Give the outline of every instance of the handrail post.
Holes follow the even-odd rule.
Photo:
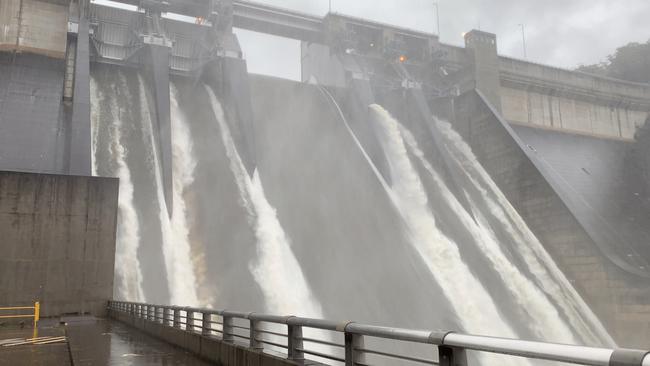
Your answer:
[[[344,334],[345,340],[345,366],[354,366],[358,364],[365,364],[366,360],[365,353],[360,350],[364,348],[364,340],[362,335],[345,332]]]
[[[223,320],[223,331],[222,338],[224,342],[234,342],[234,318],[230,316],[224,315],[222,316]]]
[[[192,333],[195,329],[194,320],[194,313],[193,309],[189,308],[186,308],[186,330]]]
[[[180,308],[174,308],[173,313],[173,327],[176,328],[181,328],[181,321]]]
[[[438,346],[439,360],[439,366],[467,366],[467,359],[465,350],[463,349],[446,346]]]
[[[173,325],[173,321],[172,317],[173,317],[172,313],[171,308],[166,306],[163,310],[163,325],[167,326],[172,325]]]
[[[155,315],[155,309],[156,309],[155,305],[150,304],[148,308],[148,320],[150,321],[154,321]]]
[[[212,326],[211,321],[211,314],[208,312],[203,312],[202,315],[202,335],[206,336],[211,335],[211,330]]]
[[[263,348],[263,344],[259,339],[260,322],[256,320],[252,319],[249,319],[250,324],[249,325],[249,332],[250,330],[249,337],[249,347],[254,350],[262,350]]]
[[[302,326],[298,325],[288,325],[288,351],[289,359],[294,360],[304,360],[303,341]]]
[[[38,301],[36,301],[34,305],[34,325],[36,325],[40,318],[40,302]]]

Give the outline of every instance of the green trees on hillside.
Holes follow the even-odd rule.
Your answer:
[[[611,77],[635,82],[650,83],[650,40],[645,43],[630,43],[617,49],[614,54],[609,56],[607,61],[591,65],[581,65],[576,69],[579,71]]]

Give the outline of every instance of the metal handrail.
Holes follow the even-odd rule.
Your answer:
[[[185,317],[203,314],[197,318],[197,324],[185,324],[185,330],[189,332],[199,332],[205,335],[216,336],[210,333],[211,315],[222,316],[222,339],[226,342],[235,342],[233,336],[248,339],[251,350],[263,350],[263,344],[285,347],[262,338],[260,334],[269,332],[258,325],[263,322],[287,326],[287,358],[296,360],[303,359],[306,353],[324,358],[340,360],[346,365],[359,365],[366,364],[365,353],[401,359],[450,366],[467,366],[466,350],[478,351],[536,359],[597,366],[650,366],[650,351],[626,349],[612,349],[581,346],[462,334],[450,331],[431,330],[416,330],[369,325],[353,322],[341,322],[319,319],[206,309],[115,301],[109,301],[108,307],[110,311],[127,313],[137,317],[175,327],[180,328],[181,311],[185,311]],[[383,351],[374,351],[364,347],[364,337],[370,337],[432,345],[437,347],[439,357],[438,361]],[[343,333],[345,337],[345,355],[343,359],[334,354],[325,354],[321,350],[306,350],[302,342],[314,342],[313,338],[302,337],[302,328],[309,328]],[[250,321],[250,328],[245,328],[234,324],[235,319]],[[242,337],[234,333],[234,329],[244,329],[250,332],[249,337]],[[155,315],[161,312],[173,316],[159,319]]]
[[[4,307],[0,307],[0,311],[6,311],[29,310],[33,310],[32,314],[18,314],[4,315],[0,315],[0,319],[24,318],[34,318],[34,324],[36,325],[40,318],[40,304],[38,301],[34,303],[34,306],[24,306]]]

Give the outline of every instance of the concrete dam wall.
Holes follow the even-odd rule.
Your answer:
[[[0,306],[24,306],[39,301],[41,305],[41,316],[48,317],[74,313],[99,315],[106,315],[106,302],[112,298],[114,278],[115,238],[117,211],[118,181],[112,178],[82,177],[8,172],[2,171],[0,175],[0,230],[3,238],[0,242],[0,249],[3,254],[0,260]]]
[[[474,32],[465,49],[454,49],[436,61],[422,55],[423,64],[443,61],[447,76],[432,75],[416,63],[383,63],[383,56],[353,57],[317,43],[303,48],[303,83],[248,74],[238,44],[225,19],[212,19],[214,27],[160,19],[154,10],[142,13],[91,6],[88,11],[93,22],[86,28],[82,10],[69,12],[70,29],[65,57],[11,49],[1,54],[3,78],[0,82],[0,169],[67,173],[87,166],[88,174],[120,178],[114,298],[126,300],[195,305],[386,323],[403,327],[458,329],[473,333],[581,344],[634,346],[647,341],[647,288],[643,276],[645,226],[640,216],[620,217],[627,209],[615,192],[625,184],[614,179],[619,173],[606,167],[624,160],[649,100],[646,87],[611,80],[585,87],[583,74],[561,83],[533,65],[501,64],[493,35]],[[421,49],[422,41],[446,49],[425,35],[389,30]],[[620,249],[600,226],[626,234],[626,248]],[[544,160],[531,158],[526,152],[535,150]],[[444,114],[450,122],[430,117]],[[590,89],[593,99],[581,99]],[[330,19],[332,26],[347,19]]]
[[[469,92],[455,100],[455,110],[451,114],[455,119],[457,128],[469,142],[481,162],[566,274],[618,340],[633,345],[644,345],[649,333],[647,272],[649,255],[647,241],[650,225],[647,213],[640,208],[649,199],[643,189],[633,189],[635,182],[649,183],[642,170],[634,167],[643,166],[632,153],[648,142],[635,139],[637,131],[647,122],[649,106],[647,102],[650,89],[648,85],[629,83],[503,58],[494,67],[481,69],[499,83],[478,85],[480,93]],[[500,98],[490,101],[482,90],[490,90]]]

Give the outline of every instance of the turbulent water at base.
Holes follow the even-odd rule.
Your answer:
[[[611,347],[611,338],[474,156],[470,148],[447,122],[431,121],[455,164],[454,180],[435,156],[427,156],[425,145],[431,136],[414,135],[409,123],[394,118],[379,105],[370,106],[368,120],[355,120],[328,90],[311,85],[255,76],[251,77],[255,136],[244,136],[226,96],[199,81],[174,77],[170,86],[173,171],[173,214],[169,217],[164,197],[152,99],[144,78],[135,71],[101,65],[92,70],[93,173],[121,178],[115,292],[120,298],[302,316],[342,319],[416,329],[449,329],[489,335]],[[363,124],[375,133],[387,162],[388,179],[378,170],[353,127]],[[429,348],[370,340],[367,346],[388,351],[401,351],[432,358]],[[246,170],[241,138],[247,138],[256,152],[252,172]],[[522,363],[519,359],[480,357],[484,364]],[[341,342],[323,333],[312,333],[314,337]],[[368,363],[383,364],[371,356]]]

